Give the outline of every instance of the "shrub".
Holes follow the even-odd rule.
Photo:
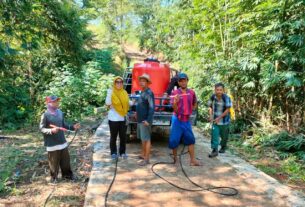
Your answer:
[[[60,71],[56,74],[56,78],[49,84],[49,89],[43,93],[41,99],[43,103],[44,97],[48,95],[53,94],[57,95],[61,97],[61,109],[65,112],[68,117],[80,118],[84,115],[88,115],[93,113],[93,108],[98,106],[102,106],[104,103],[107,91],[107,89],[111,86],[114,75],[110,74],[104,74],[99,70],[95,69],[96,65],[94,62],[88,62],[84,67],[82,71],[76,76],[65,70],[64,71]]]

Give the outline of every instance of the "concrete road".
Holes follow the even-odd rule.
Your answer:
[[[126,160],[119,160],[117,170],[117,176],[108,198],[108,206],[140,206],[165,207],[190,206],[237,207],[285,207],[301,207],[305,206],[305,198],[304,194],[294,191],[288,187],[281,184],[277,181],[254,167],[238,157],[229,153],[224,154],[212,159],[208,158],[209,148],[209,140],[199,133],[198,129],[194,128],[196,139],[196,156],[203,165],[199,167],[189,166],[189,155],[184,155],[181,159],[185,170],[191,179],[195,182],[204,187],[213,186],[229,186],[238,189],[239,195],[229,197],[207,191],[191,192],[180,190],[171,186],[153,174],[151,170],[151,165],[159,161],[172,161],[169,155],[166,138],[158,138],[153,140],[152,149],[151,164],[147,166],[143,167],[139,166],[137,157],[140,153],[140,142],[135,142],[127,145],[127,152],[130,157]],[[107,123],[106,119],[96,131],[93,160],[94,161],[86,196],[85,206],[104,206],[105,194],[113,177],[115,166],[115,162],[110,159],[109,146],[109,129]],[[180,165],[159,165],[155,167],[156,171],[165,178],[174,183],[182,187],[192,189],[199,189],[187,180],[183,174]]]

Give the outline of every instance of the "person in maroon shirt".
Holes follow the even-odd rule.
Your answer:
[[[190,155],[190,166],[199,166],[201,165],[195,158],[194,146],[195,142],[195,138],[193,133],[191,124],[190,119],[193,109],[197,107],[197,100],[195,92],[192,90],[187,88],[188,80],[188,76],[184,73],[180,73],[178,77],[178,81],[180,88],[172,92],[172,97],[171,101],[174,111],[172,118],[172,122],[169,143],[169,148],[173,150],[174,162],[177,163],[177,149],[179,145],[181,138],[183,138],[184,144],[188,146],[188,150]]]

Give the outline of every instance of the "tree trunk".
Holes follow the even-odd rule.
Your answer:
[[[226,41],[224,39],[222,25],[220,17],[218,19],[219,24],[219,28],[220,32],[218,33],[220,33],[221,43],[224,55],[225,53],[225,45],[224,41]],[[219,0],[218,1],[218,7],[220,10],[220,4]]]
[[[271,115],[272,117],[272,113],[273,101],[273,94],[271,94],[269,100],[268,108],[268,112],[267,116],[269,120],[272,120]]]
[[[291,131],[290,124],[289,108],[289,106],[288,100],[286,97],[285,99],[285,103],[286,117],[286,130],[290,132]]]
[[[35,103],[34,96],[35,91],[34,93],[33,75],[32,62],[32,58],[31,51],[28,51],[28,70],[29,86],[30,102],[30,103],[33,107],[34,101]]]

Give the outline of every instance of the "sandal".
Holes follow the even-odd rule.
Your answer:
[[[141,166],[145,166],[149,164],[150,164],[149,160],[143,160],[139,162],[138,165]]]
[[[192,162],[191,161],[190,166],[201,166],[203,165],[199,162]]]

